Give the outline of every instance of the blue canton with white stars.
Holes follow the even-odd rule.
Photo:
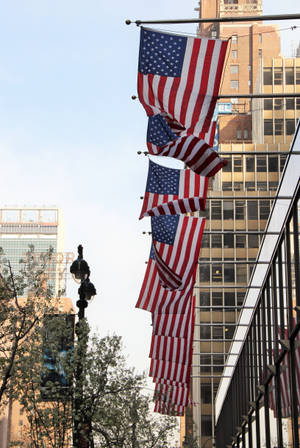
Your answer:
[[[159,242],[171,245],[174,244],[177,229],[179,220],[179,215],[162,215],[164,216],[151,217],[152,235],[153,239]]]
[[[156,164],[150,160],[149,165],[149,169],[147,183],[146,187],[146,191],[152,193],[170,195],[178,195],[179,191],[180,170],[166,167]]]
[[[171,142],[179,138],[172,130],[162,115],[158,114],[159,115],[150,116],[148,120],[147,137],[147,141],[157,146],[163,146],[170,142]]]
[[[145,75],[152,74],[169,77],[180,77],[187,43],[187,38],[183,36],[179,36],[146,30],[142,28],[141,31],[140,52],[139,59],[139,72]]]
[[[151,246],[150,254],[149,258],[155,260],[155,254],[153,244]]]

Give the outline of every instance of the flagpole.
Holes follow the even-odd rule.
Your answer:
[[[211,23],[234,22],[260,22],[264,20],[272,21],[285,20],[291,20],[300,19],[300,13],[294,14],[287,14],[271,15],[249,16],[222,17],[190,19],[159,20],[138,20],[132,21],[129,19],[125,20],[126,25],[130,25],[134,23],[138,26],[146,24],[146,25],[155,24],[182,24],[205,23]]]

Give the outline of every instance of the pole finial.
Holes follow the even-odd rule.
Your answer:
[[[78,247],[78,256],[79,258],[83,258],[83,246],[80,244]]]
[[[131,20],[128,19],[125,21],[126,25],[130,25],[132,23]]]

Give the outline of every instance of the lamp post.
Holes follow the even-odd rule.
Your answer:
[[[88,448],[90,438],[89,429],[90,427],[82,410],[83,400],[83,362],[85,358],[88,339],[87,329],[84,321],[85,317],[85,309],[96,294],[96,289],[89,279],[90,271],[88,264],[83,258],[83,249],[82,245],[78,245],[78,258],[71,264],[70,271],[75,281],[80,284],[78,291],[79,299],[76,303],[79,310],[78,315],[78,321],[75,330],[77,338],[77,362],[75,374],[74,405],[73,444],[73,448]]]

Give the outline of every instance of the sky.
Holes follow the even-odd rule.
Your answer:
[[[87,317],[92,328],[102,336],[115,333],[122,336],[128,363],[139,371],[148,370],[151,332],[149,313],[135,308],[150,249],[150,237],[141,233],[150,229],[149,219],[138,220],[146,181],[148,164],[146,156],[137,156],[137,151],[146,150],[145,139],[147,122],[145,113],[138,101],[132,101],[131,96],[136,94],[136,85],[139,31],[135,25],[125,26],[125,20],[148,19],[197,18],[198,0],[117,0],[111,3],[103,0],[11,0],[1,5],[0,26],[0,149],[1,170],[0,175],[0,205],[59,206],[62,210],[65,222],[65,252],[75,252],[79,243],[84,246],[84,257],[90,265],[91,279],[97,290],[97,296],[87,309]],[[276,1],[264,0],[264,14],[297,13],[297,0]],[[293,47],[300,42],[300,34],[298,30],[282,32],[282,53],[289,56]],[[194,33],[197,25],[163,25],[164,30]],[[67,292],[76,304],[77,298],[76,287],[70,281]],[[300,26],[299,22],[279,22],[279,28]],[[171,166],[169,160],[159,162]]]

